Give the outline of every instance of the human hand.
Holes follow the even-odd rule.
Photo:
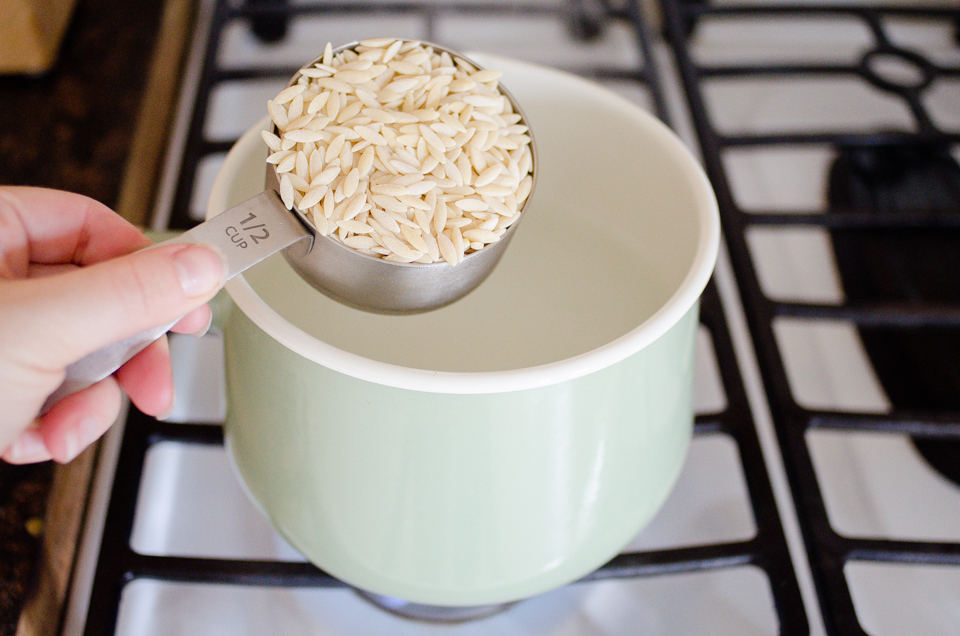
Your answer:
[[[139,230],[103,205],[80,195],[36,188],[0,187],[0,448],[3,459],[14,464],[49,460],[68,462],[103,433],[118,416],[123,387],[136,407],[148,415],[163,416],[172,409],[174,395],[166,337],[153,343],[104,380],[58,401],[43,416],[37,416],[47,397],[60,386],[67,366],[103,346],[184,316],[172,330],[181,333],[200,333],[209,326],[211,313],[206,304],[224,283],[226,269],[222,258],[211,248],[197,245],[170,245],[139,251],[152,244]]]

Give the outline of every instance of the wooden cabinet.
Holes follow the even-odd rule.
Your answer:
[[[17,73],[35,74],[44,72],[51,67],[56,58],[64,32],[71,16],[76,0],[3,0],[0,4],[0,53],[0,73],[8,74]]]

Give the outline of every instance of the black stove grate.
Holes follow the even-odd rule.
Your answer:
[[[960,246],[960,207],[955,189],[945,205],[922,193],[932,185],[951,194],[949,178],[923,177],[930,148],[943,159],[960,144],[960,132],[937,126],[924,98],[937,81],[960,78],[960,65],[936,61],[900,44],[889,34],[889,25],[896,19],[938,24],[953,32],[954,45],[960,32],[960,9],[946,1],[942,7],[864,6],[820,3],[787,6],[725,5],[683,0],[662,0],[666,33],[677,59],[708,174],[718,195],[725,236],[780,444],[828,633],[837,636],[865,636],[843,568],[853,562],[960,565],[960,543],[846,537],[832,528],[805,435],[815,429],[897,433],[954,443],[960,436],[960,415],[955,404],[960,388],[955,359],[951,400],[901,400],[883,370],[881,348],[868,345],[879,337],[883,346],[895,338],[910,339],[920,330],[935,330],[955,343],[960,333],[960,279],[944,260],[941,275],[954,294],[926,295],[904,288],[895,293],[864,292],[856,282],[857,273],[845,268],[852,250],[878,250],[894,261],[893,246],[915,249],[918,235],[935,236],[953,246],[954,255]],[[904,104],[914,120],[907,130],[849,131],[844,129],[724,134],[706,95],[706,85],[717,78],[763,78],[856,77]],[[792,393],[782,352],[779,348],[773,325],[778,318],[846,321],[858,327],[893,407],[888,413],[831,412],[802,407]],[[789,63],[737,64],[702,63],[693,52],[697,32],[707,21],[733,19],[808,18],[812,16],[860,22],[872,38],[858,62],[814,64]],[[772,210],[746,210],[736,201],[724,157],[732,149],[807,148],[828,145],[835,151],[830,200],[825,209],[783,213]],[[763,292],[748,243],[751,228],[819,226],[829,231],[836,247],[847,298],[838,305],[773,300]],[[905,191],[879,165],[893,156],[913,167],[914,192]],[[849,174],[849,161],[859,161],[884,177],[873,183]],[[904,273],[882,261],[870,275],[880,278]],[[879,71],[883,59],[907,71],[896,79]]]
[[[720,412],[696,416],[695,435],[723,435],[732,440],[738,451],[756,531],[749,540],[711,543],[697,546],[622,554],[585,578],[584,582],[713,570],[751,565],[766,574],[781,635],[809,635],[808,622],[772,488],[717,290],[712,281],[702,296],[701,323],[710,335],[726,402]],[[130,583],[140,579],[244,586],[339,587],[343,584],[312,565],[299,562],[142,555],[131,549],[131,537],[144,464],[150,447],[159,442],[222,445],[223,435],[221,425],[163,423],[133,411],[126,420],[87,612],[86,636],[115,634],[123,590]],[[211,93],[219,83],[238,78],[289,77],[296,68],[218,68],[217,53],[226,26],[234,20],[261,20],[257,29],[282,36],[287,18],[308,13],[395,12],[421,15],[428,27],[439,12],[489,13],[558,12],[567,18],[573,37],[593,37],[599,25],[621,20],[632,28],[643,60],[652,60],[651,38],[636,2],[616,5],[580,0],[556,7],[539,4],[464,6],[445,4],[425,6],[408,3],[325,3],[288,5],[282,1],[256,0],[244,6],[221,0],[216,3],[178,176],[170,223],[173,228],[188,228],[197,222],[188,214],[198,166],[204,157],[226,151],[233,141],[209,141],[203,133]],[[614,68],[577,69],[589,77],[634,81],[649,91],[655,112],[664,120],[668,119],[663,92],[652,64],[628,71]]]

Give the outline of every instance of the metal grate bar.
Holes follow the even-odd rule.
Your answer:
[[[816,17],[847,16],[861,18],[875,25],[882,16],[948,20],[957,18],[957,8],[930,6],[914,6],[892,3],[884,4],[856,5],[842,2],[833,4],[827,2],[804,4],[795,3],[785,4],[735,4],[719,5],[692,0],[681,0],[678,6],[684,17],[690,19],[700,19],[707,16],[752,18],[759,17],[798,17],[803,18]]]
[[[842,214],[810,210],[787,213],[759,210],[751,210],[749,224],[753,226],[818,226],[828,228],[903,228],[920,227],[954,229],[960,227],[960,218],[955,214],[947,214],[937,211],[904,213],[895,215],[880,215],[854,212],[849,214]]]
[[[912,303],[907,308],[901,303],[861,303],[852,302],[842,305],[832,305],[805,303],[775,302],[771,305],[774,315],[782,317],[811,318],[842,320],[863,326],[893,326],[908,327],[931,326],[960,326],[960,306],[929,303]]]
[[[270,587],[315,587],[319,588],[346,587],[343,583],[310,563],[290,561],[200,558],[192,557],[143,555],[130,553],[130,579],[142,578],[181,583],[204,583]]]
[[[736,542],[703,546],[621,554],[613,559],[606,565],[581,580],[586,581],[608,580],[616,578],[633,578],[637,577],[709,570],[755,564],[759,553],[758,546],[753,542]]]
[[[865,413],[858,414],[810,410],[809,415],[808,426],[812,429],[853,430],[859,431],[894,432],[923,437],[960,437],[960,413],[942,413],[938,412],[918,413],[896,410],[881,415]]]
[[[715,132],[717,145],[724,148],[734,148],[793,145],[838,145],[842,144],[855,145],[884,143],[886,136],[872,133],[863,133],[836,131],[804,132],[793,132],[788,131],[776,134],[734,135],[725,135]],[[902,138],[908,136],[911,141],[920,141],[924,139],[936,139],[948,143],[955,143],[960,142],[960,133],[943,132],[931,135],[926,135],[922,133],[898,135]]]

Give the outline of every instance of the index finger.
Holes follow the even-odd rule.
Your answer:
[[[1,187],[0,192],[0,274],[25,277],[31,263],[48,264],[71,263],[82,266],[113,258],[151,245],[151,241],[134,226],[104,205],[90,198],[72,193],[48,189],[25,187]]]

